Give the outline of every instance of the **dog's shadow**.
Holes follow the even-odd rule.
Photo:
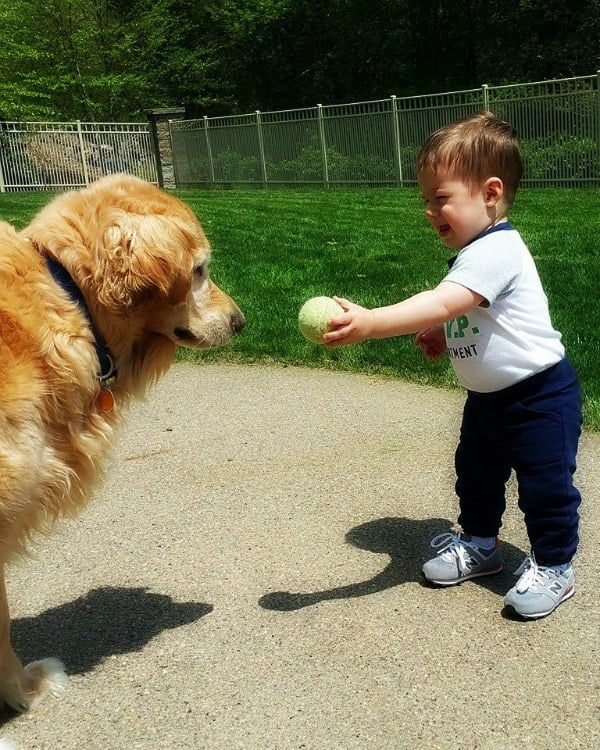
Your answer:
[[[32,617],[17,618],[12,621],[11,628],[13,647],[24,662],[41,657],[56,656],[63,661],[69,674],[81,674],[89,671],[109,656],[141,650],[150,640],[166,630],[175,628],[194,622],[212,611],[213,606],[198,602],[175,602],[170,596],[150,592],[145,588],[102,587],[90,590],[86,595]]]
[[[388,555],[390,560],[386,567],[374,576],[366,580],[320,591],[301,593],[279,591],[266,594],[260,598],[259,605],[267,610],[291,611],[317,604],[323,601],[359,597],[368,595],[410,582],[421,582],[426,586],[420,570],[424,561],[435,554],[428,544],[434,536],[450,529],[452,522],[441,518],[417,520],[407,518],[387,517],[368,522],[355,527],[346,534],[346,541],[355,547],[375,553]],[[474,579],[476,583],[502,596],[512,584],[512,577],[508,571],[516,570],[525,553],[504,541],[502,547],[504,571],[497,576]],[[507,584],[507,575],[511,581]]]

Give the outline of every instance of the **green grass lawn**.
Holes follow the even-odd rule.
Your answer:
[[[220,350],[200,354],[181,350],[179,358],[197,361],[279,362],[381,374],[444,387],[457,387],[449,361],[427,362],[408,337],[368,342],[353,347],[330,350],[305,342],[297,331],[297,312],[304,300],[313,295],[340,295],[366,306],[390,304],[438,283],[444,274],[450,252],[437,240],[425,219],[417,190],[387,189],[177,191],[177,195],[192,207],[201,221],[213,247],[212,277],[237,300],[247,317],[248,325],[230,345]],[[600,430],[600,378],[598,374],[600,305],[597,292],[600,287],[600,246],[597,239],[598,190],[522,190],[510,215],[533,253],[550,302],[552,318],[581,377],[584,394],[586,427]],[[48,198],[47,193],[1,194],[0,217],[21,227]]]

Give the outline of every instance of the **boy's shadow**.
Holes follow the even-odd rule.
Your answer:
[[[430,548],[430,540],[435,536],[451,529],[453,522],[442,518],[419,520],[392,517],[374,520],[355,527],[346,534],[346,541],[356,547],[376,553],[389,555],[390,561],[383,570],[370,579],[321,591],[301,593],[279,591],[267,594],[260,598],[259,605],[265,609],[283,611],[292,611],[316,604],[322,601],[358,597],[376,593],[409,582],[420,582],[424,585],[429,585],[422,576],[421,567],[426,560],[435,555],[435,551]],[[510,572],[517,568],[524,556],[523,552],[512,545],[502,542],[504,570],[497,576],[474,579],[472,581],[502,596],[513,583],[514,579]]]

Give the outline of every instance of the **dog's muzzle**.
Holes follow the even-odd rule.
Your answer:
[[[176,327],[173,331],[173,334],[176,339],[182,342],[192,345],[200,344],[198,336],[188,329],[180,327]],[[229,319],[229,324],[231,335],[237,334],[243,329],[246,324],[246,317],[240,312],[231,315]]]

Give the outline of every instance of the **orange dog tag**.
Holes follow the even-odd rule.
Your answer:
[[[100,391],[97,397],[97,405],[100,411],[104,413],[110,413],[113,409],[115,405],[115,401],[114,396],[112,392],[109,388],[105,387],[100,390]]]

